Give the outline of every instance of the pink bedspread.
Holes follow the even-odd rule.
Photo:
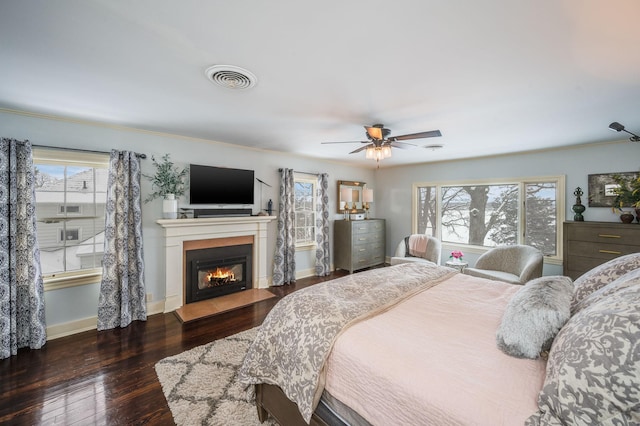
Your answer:
[[[517,359],[504,354],[496,347],[495,334],[507,302],[520,287],[459,274],[438,285],[417,295],[382,314],[350,327],[337,339],[326,366],[326,391],[355,410],[373,425],[418,425],[423,424],[454,425],[522,425],[526,419],[537,410],[537,395],[543,384],[545,372],[545,361]]]

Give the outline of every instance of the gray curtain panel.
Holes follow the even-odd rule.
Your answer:
[[[295,250],[294,225],[295,221],[294,198],[294,169],[281,169],[278,220],[278,224],[272,284],[274,286],[278,286],[295,282]]]
[[[330,274],[330,264],[329,219],[329,206],[328,183],[328,174],[325,173],[318,176],[316,207],[316,241],[317,245],[315,270],[316,276],[326,276]]]
[[[2,138],[0,144],[0,360],[16,354],[19,348],[28,347],[32,349],[40,349],[46,342],[46,334],[44,292],[40,261],[40,255],[36,232],[35,175],[30,142],[6,138]]]
[[[105,219],[105,238],[102,277],[98,308],[98,330],[103,330],[128,326],[133,320],[146,320],[146,305],[144,277],[143,246],[140,177],[140,161],[135,152],[111,150],[110,158]]]

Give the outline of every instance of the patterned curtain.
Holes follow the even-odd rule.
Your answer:
[[[330,258],[329,235],[329,206],[328,183],[328,174],[325,173],[318,176],[318,180],[316,198],[316,244],[317,242],[315,272],[317,276],[326,276],[330,274]]]
[[[98,308],[98,330],[103,330],[128,326],[133,320],[146,320],[146,306],[144,274],[140,178],[140,161],[134,152],[111,150],[110,159],[105,218],[105,237],[102,278]]]
[[[280,195],[278,215],[278,232],[276,240],[272,286],[279,286],[295,282],[295,253],[294,222],[295,218],[294,201],[294,170],[290,169],[281,169],[280,184]]]
[[[28,347],[32,349],[40,349],[46,342],[46,334],[44,292],[36,230],[35,201],[35,172],[33,166],[31,142],[2,138],[0,145],[0,360],[16,354],[19,348]]]

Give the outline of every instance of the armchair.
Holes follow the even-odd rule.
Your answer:
[[[513,284],[524,284],[530,280],[542,276],[543,262],[543,255],[539,250],[533,247],[525,245],[510,245],[508,246],[498,246],[484,253],[478,258],[474,267],[469,267],[465,268],[464,273],[469,275],[502,281]]]
[[[439,266],[441,262],[441,242],[436,238],[429,236],[418,234],[413,234],[413,235],[406,237],[400,241],[394,255],[390,260],[390,264],[393,265],[410,262],[431,262]],[[411,256],[408,252],[409,239],[413,237],[416,238],[424,238],[426,242],[426,252],[421,256]]]

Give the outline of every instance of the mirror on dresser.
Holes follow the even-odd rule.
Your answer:
[[[339,180],[337,189],[338,201],[337,205],[338,213],[344,213],[346,203],[348,206],[348,210],[353,213],[360,213],[364,212],[363,197],[363,190],[366,182],[351,181]]]

